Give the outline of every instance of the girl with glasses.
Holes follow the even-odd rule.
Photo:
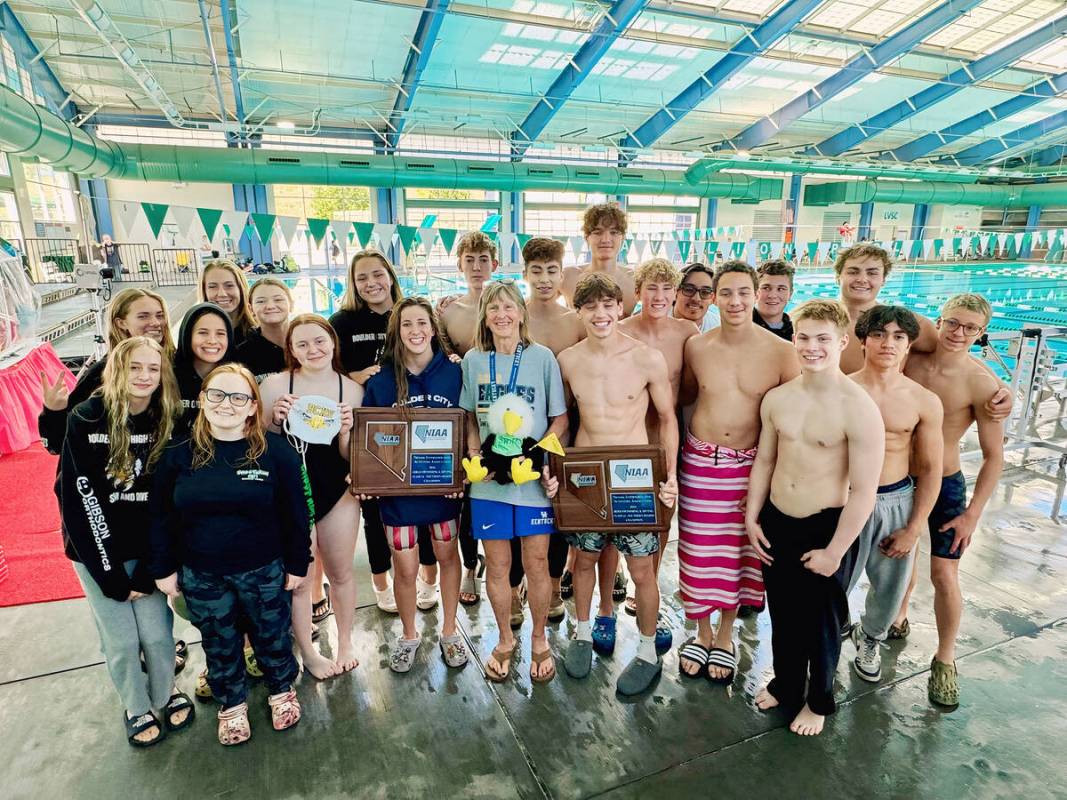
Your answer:
[[[219,366],[206,377],[191,437],[168,448],[157,470],[151,500],[151,571],[160,590],[173,597],[183,593],[191,620],[201,631],[212,693],[220,705],[217,736],[222,745],[237,745],[251,738],[246,699],[248,691],[240,617],[244,617],[269,694],[268,701],[274,730],[285,730],[299,722],[301,710],[292,685],[300,671],[290,644],[291,594],[304,583],[310,562],[311,520],[301,459],[280,437],[266,432],[260,420],[260,395],[251,372],[237,364]]]

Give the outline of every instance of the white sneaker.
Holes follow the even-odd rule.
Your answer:
[[[878,682],[881,677],[881,666],[880,643],[863,632],[861,625],[857,623],[852,630],[851,639],[857,650],[857,654],[853,662],[854,669],[859,677],[868,682]]]
[[[425,583],[420,576],[416,577],[416,586],[417,590],[416,601],[417,608],[424,611],[434,608],[438,602],[436,584]]]
[[[391,614],[397,614],[398,610],[395,599],[392,584],[390,583],[385,590],[379,590],[372,585],[376,599],[376,605],[383,612]]]

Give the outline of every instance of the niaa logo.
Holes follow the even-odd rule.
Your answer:
[[[420,442],[424,443],[431,440],[446,438],[450,437],[450,432],[448,428],[442,427],[435,427],[425,424],[415,426],[414,432],[416,437]]]
[[[589,487],[598,485],[596,476],[591,474],[573,473],[570,477],[571,483],[577,488]]]
[[[617,464],[615,467],[615,476],[623,483],[634,480],[641,479],[646,479],[650,477],[650,471],[648,467],[632,467],[625,464]]]
[[[391,434],[375,433],[373,437],[375,443],[379,446],[385,447],[392,446],[400,446],[400,436],[395,434]]]

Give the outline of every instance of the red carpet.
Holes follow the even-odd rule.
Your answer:
[[[0,458],[0,496],[3,510],[0,514],[0,545],[8,567],[7,577],[0,582],[0,606],[11,606],[81,597],[83,592],[70,563],[63,551],[58,505],[53,489],[57,458],[47,453],[39,441],[24,450]]]

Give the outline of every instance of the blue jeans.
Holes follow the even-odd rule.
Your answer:
[[[225,709],[244,703],[248,690],[243,654],[243,625],[238,622],[244,616],[257,661],[271,694],[288,691],[300,671],[290,641],[291,613],[291,593],[284,589],[285,574],[281,559],[254,570],[230,575],[216,575],[182,566],[180,581],[192,622],[200,630],[208,668],[208,681],[215,698]]]
[[[135,718],[153,709],[161,709],[166,705],[174,685],[175,658],[173,632],[173,614],[164,595],[158,591],[137,600],[119,602],[105,596],[82,563],[73,562],[74,569],[83,588],[99,634],[102,652],[110,677],[129,716]],[[132,560],[124,563],[127,573],[132,575],[137,562]],[[141,670],[140,653],[144,654],[147,673]]]

